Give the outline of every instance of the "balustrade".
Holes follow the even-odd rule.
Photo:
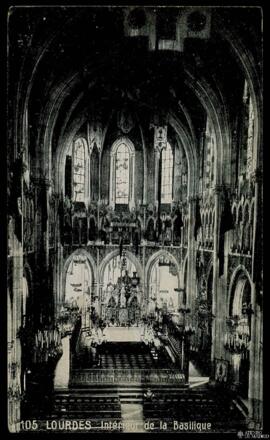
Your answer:
[[[165,369],[110,369],[106,370],[104,369],[86,369],[84,370],[73,370],[71,381],[71,385],[78,385],[98,383],[105,383],[109,384],[114,383],[162,383],[185,384],[185,375],[177,370]]]

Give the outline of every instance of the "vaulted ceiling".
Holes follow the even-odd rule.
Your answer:
[[[202,99],[195,92],[196,84],[203,84],[223,102],[231,119],[239,109],[245,76],[242,68],[226,36],[231,31],[252,54],[257,70],[261,70],[257,60],[261,58],[260,25],[260,10],[249,8],[211,8],[211,33],[209,39],[185,39],[184,51],[157,50],[149,51],[146,37],[130,38],[124,36],[124,9],[120,7],[44,7],[30,8],[24,7],[11,9],[9,23],[9,110],[14,119],[20,110],[23,113],[27,104],[30,130],[30,149],[34,151],[38,142],[42,142],[42,134],[53,112],[53,148],[57,148],[59,137],[70,130],[76,120],[77,130],[89,115],[98,115],[105,120],[109,117],[110,111],[127,101],[134,107],[142,124],[149,125],[153,113],[172,111],[188,130],[192,127],[197,135],[205,125],[206,113]],[[13,131],[20,130],[20,122],[18,118],[18,125]],[[15,133],[10,129],[10,140]],[[159,15],[161,9],[156,9]],[[173,8],[171,14],[177,9]]]

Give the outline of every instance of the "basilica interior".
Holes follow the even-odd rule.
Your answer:
[[[214,432],[232,432],[263,428],[263,375],[262,200],[262,59],[261,12],[260,8],[168,7],[44,7],[11,7],[8,19],[8,219],[7,294],[8,316],[8,425],[10,432],[47,429],[55,421],[54,431],[69,430],[70,426],[59,422],[81,421],[77,432],[86,429],[82,422],[91,421],[92,430],[127,430],[125,421],[137,421],[139,431],[178,430],[177,421],[210,423]]]

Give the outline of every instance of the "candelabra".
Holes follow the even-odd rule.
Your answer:
[[[249,349],[250,337],[250,332],[248,322],[246,318],[235,315],[236,316],[228,317],[226,321],[229,331],[226,332],[224,338],[224,346],[226,350],[233,354],[240,354],[245,355]]]
[[[62,355],[63,351],[62,352],[61,333],[56,329],[43,329],[45,330],[40,330],[35,334],[33,356],[33,363],[41,363],[46,362],[50,359],[55,359]]]
[[[57,319],[57,324],[59,328],[62,335],[71,334],[72,331],[77,320],[79,316],[79,307],[75,301],[74,303],[70,304],[65,304],[61,307],[59,315]]]

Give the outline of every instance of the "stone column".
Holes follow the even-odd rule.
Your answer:
[[[213,368],[214,366],[214,358],[221,358],[225,359],[224,336],[226,329],[227,303],[227,282],[228,260],[228,236],[229,232],[225,232],[224,247],[224,272],[222,276],[219,276],[219,260],[218,256],[220,235],[220,223],[223,206],[223,200],[224,186],[217,186],[214,188],[215,210],[214,235],[213,262],[213,293],[212,312],[214,317],[212,323],[212,343],[211,358]]]
[[[148,310],[148,302],[149,294],[148,290],[149,288],[148,275],[146,272],[146,248],[145,243],[142,247],[142,274],[143,280],[140,280],[142,291],[142,300],[141,305],[142,303],[142,312],[144,312],[147,316]]]
[[[98,166],[98,202],[100,202],[101,198],[101,153],[102,155],[101,151],[99,151],[98,160],[99,161]]]
[[[190,308],[192,312],[194,309],[195,301],[197,294],[196,269],[196,243],[194,235],[194,231],[196,215],[196,201],[197,201],[196,197],[189,197],[188,202],[188,247],[187,251],[188,255],[187,266],[187,274],[186,297],[186,304],[187,308]]]
[[[111,154],[110,159],[110,188],[109,203],[110,205],[114,210],[115,206],[115,184],[114,186],[115,178],[115,173],[116,159],[115,155]]]
[[[55,308],[54,306],[55,313],[55,317],[57,317],[59,313],[62,301],[65,295],[64,271],[63,258],[63,247],[59,244],[61,243],[57,243],[57,249],[56,260],[55,264],[56,266],[56,271],[54,284],[55,286],[54,296],[54,300]]]
[[[100,314],[101,312],[101,300],[103,284],[103,280],[100,280],[100,251],[98,247],[97,248],[97,270],[96,279],[94,283],[94,291],[95,289],[94,295],[98,297],[98,301],[96,309],[97,313]]]
[[[97,299],[93,305],[94,306],[96,307],[97,313],[101,316],[99,317],[104,318],[102,302],[103,288],[103,282],[99,283],[99,285],[96,281],[94,284],[94,296],[98,298]]]
[[[22,388],[21,387],[21,342],[19,338],[18,331],[22,323],[21,310],[21,305],[23,294],[23,247],[14,234],[13,233],[12,244],[12,248],[11,257],[13,261],[12,280],[12,295],[13,293],[12,316],[7,317],[11,323],[12,343],[8,357],[9,364],[8,365],[8,411],[9,419],[8,417],[9,430],[12,432],[20,432],[20,426],[19,422],[21,417],[20,412],[21,411],[20,404]]]
[[[263,322],[262,297],[262,287],[260,277],[261,274],[256,273],[263,268],[258,266],[258,256],[257,252],[262,252],[262,248],[258,250],[258,243],[260,247],[262,236],[261,232],[260,217],[262,215],[261,206],[261,193],[262,177],[259,171],[255,171],[253,178],[255,185],[255,196],[254,211],[253,234],[252,259],[252,278],[253,280],[251,288],[251,302],[254,313],[251,317],[251,330],[250,353],[250,365],[249,386],[250,418],[249,429],[261,429],[262,425],[263,411]],[[260,281],[255,283],[258,278]]]
[[[158,194],[159,196],[159,177],[160,159],[161,151],[156,148],[155,151],[154,158],[155,156],[155,193],[154,191],[155,197],[155,206],[158,207],[159,199]]]

